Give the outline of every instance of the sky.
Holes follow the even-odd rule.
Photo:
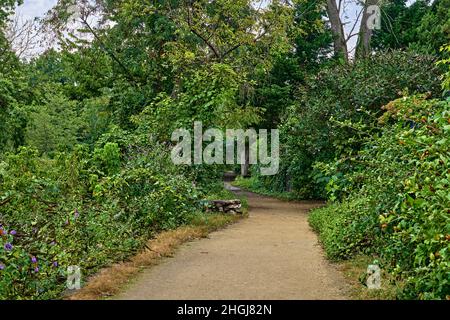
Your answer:
[[[24,0],[24,4],[20,6],[19,7],[16,11],[20,16],[27,20],[32,19],[36,17],[41,17],[50,9],[56,4],[57,0]]]

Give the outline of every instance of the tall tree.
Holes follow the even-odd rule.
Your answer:
[[[334,45],[334,49],[335,55],[342,58],[348,63],[348,51],[346,37],[344,32],[344,28],[340,16],[340,5],[338,6],[335,0],[327,0],[327,12],[331,28],[333,35]],[[339,5],[343,2],[339,1]]]
[[[374,17],[380,13],[379,4],[380,0],[366,0],[363,5],[363,10],[360,26],[357,46],[356,49],[356,54],[355,52],[357,58],[364,57],[369,55],[371,51],[371,41],[376,21],[373,20],[381,17]]]

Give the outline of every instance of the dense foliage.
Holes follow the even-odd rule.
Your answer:
[[[40,41],[54,41],[47,50],[23,62],[11,38],[11,13],[24,1],[0,0],[0,299],[44,299],[62,296],[68,265],[79,265],[87,276],[138,251],[154,233],[190,222],[199,213],[200,200],[224,189],[220,180],[225,166],[175,166],[170,159],[172,131],[181,127],[192,131],[194,121],[202,121],[205,129],[279,128],[281,133],[280,173],[269,177],[258,176],[258,165],[252,166],[252,177],[239,183],[262,192],[296,198],[327,198],[332,204],[311,214],[311,225],[318,231],[329,258],[346,260],[359,252],[377,256],[402,284],[399,298],[445,298],[449,293],[449,225],[448,168],[449,104],[445,97],[450,89],[448,46],[449,24],[448,0],[418,1],[408,6],[404,0],[381,2],[383,16],[380,30],[374,30],[371,46],[373,50],[349,60],[337,46],[336,26],[330,20],[330,0],[264,1],[237,0],[161,1],[127,0],[60,0],[39,22]],[[15,30],[23,35],[31,30]]]
[[[16,1],[0,1],[0,61],[0,151],[0,299],[45,299],[59,297],[65,288],[67,267],[73,265],[81,267],[85,277],[107,264],[124,259],[140,249],[156,232],[188,223],[201,209],[201,199],[221,190],[221,168],[200,166],[191,167],[175,166],[170,159],[172,130],[182,127],[192,129],[193,121],[203,121],[205,126],[244,128],[259,121],[261,112],[249,101],[253,84],[250,74],[257,67],[270,66],[269,54],[257,54],[270,45],[274,51],[283,51],[283,27],[280,18],[289,16],[289,9],[274,2],[272,11],[257,11],[246,1],[198,2],[194,5],[183,2],[112,1],[79,2],[60,0],[42,22],[42,31],[58,39],[61,50],[50,49],[30,61],[19,61],[4,35],[5,28]],[[270,31],[256,36],[251,29],[257,23],[270,24]],[[73,15],[74,4],[80,14],[74,26]],[[215,27],[208,31],[205,16]],[[92,15],[103,18],[93,23]]]
[[[448,0],[419,0],[408,4],[407,0],[392,0],[383,2],[382,7],[381,30],[375,30],[372,46],[381,50],[390,48],[397,49],[402,49],[411,48],[417,51],[425,53],[437,53],[450,37],[450,1]]]
[[[392,52],[377,55],[373,58],[360,61],[353,65],[336,66],[325,68],[318,73],[307,78],[297,91],[295,104],[289,107],[281,125],[282,155],[280,174],[274,177],[260,178],[268,189],[277,192],[292,190],[301,198],[326,198],[325,187],[331,177],[314,168],[317,163],[334,161],[335,157],[348,156],[360,149],[360,137],[371,134],[370,130],[359,130],[342,124],[349,121],[360,126],[370,126],[374,118],[382,112],[381,107],[406,92],[428,92],[434,96],[441,95],[439,68],[434,65],[435,57],[412,53]]]
[[[51,159],[38,157],[38,151],[28,148],[21,148],[17,154],[8,155],[0,165],[1,218],[2,250],[0,257],[2,271],[0,297],[5,298],[52,298],[64,289],[66,266],[79,265],[85,273],[93,272],[103,265],[123,259],[142,247],[146,240],[160,230],[172,228],[189,221],[198,209],[199,192],[193,187],[192,182],[172,165],[162,147],[153,146],[149,148],[132,142],[126,150],[120,150],[117,143],[107,143],[92,152],[80,146],[70,153],[58,153]]]
[[[423,96],[412,96],[393,101],[386,105],[386,111],[380,119],[385,125],[380,133],[366,139],[362,150],[350,160],[362,167],[346,177],[344,192],[348,195],[340,202],[336,202],[325,208],[313,212],[310,217],[311,224],[319,233],[329,257],[335,259],[342,258],[347,259],[358,252],[380,256],[384,268],[392,272],[397,280],[402,280],[403,289],[400,295],[407,298],[445,298],[450,291],[450,220],[450,196],[448,192],[450,181],[449,161],[450,157],[449,139],[450,133],[450,101],[425,100]]]

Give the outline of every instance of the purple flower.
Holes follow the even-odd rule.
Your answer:
[[[4,249],[7,251],[11,251],[13,248],[12,244],[11,243],[7,243],[4,245]]]
[[[15,230],[11,230],[10,232],[11,236],[12,234],[13,236],[17,234],[17,231]]]
[[[58,263],[59,262],[55,261],[52,263],[53,267],[58,267]]]
[[[53,246],[57,244],[55,243],[57,242],[53,241],[49,244]]]
[[[31,257],[31,262],[33,263],[37,263],[37,258],[34,256]]]
[[[74,214],[75,219],[77,219],[79,217],[79,213],[77,209],[75,209]]]
[[[39,267],[35,267],[34,272],[37,273],[39,272]]]
[[[65,223],[65,225],[69,225],[69,220],[66,220]]]
[[[0,264],[0,270],[4,270],[5,268],[6,267],[2,264]]]

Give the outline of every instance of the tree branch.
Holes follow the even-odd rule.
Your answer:
[[[217,58],[220,60],[221,58],[221,56],[217,49],[203,36],[197,31],[194,29],[191,18],[191,8],[188,3],[187,7],[188,15],[187,17],[188,21],[187,21],[190,31],[202,40],[212,51],[216,57]]]
[[[135,82],[135,79],[131,72],[128,69],[116,56],[103,42],[100,38],[96,31],[93,29],[85,18],[80,18],[83,23],[89,30],[98,42],[105,52],[107,52],[114,61],[123,69],[130,81]]]

